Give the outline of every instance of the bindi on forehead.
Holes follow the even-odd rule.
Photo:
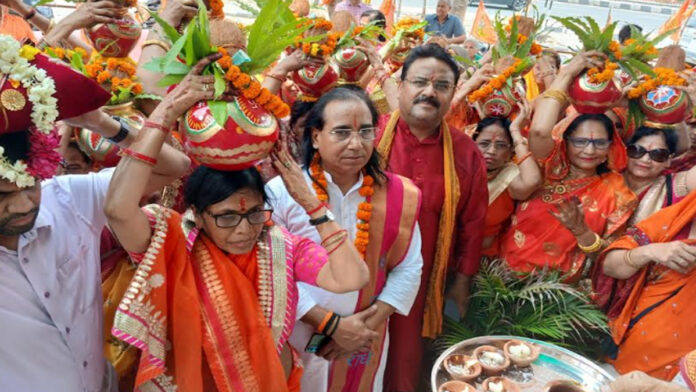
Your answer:
[[[247,208],[247,201],[245,197],[241,197],[239,204],[240,206],[240,211],[242,212],[246,212]]]

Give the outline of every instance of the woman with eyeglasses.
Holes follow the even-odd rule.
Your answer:
[[[344,236],[342,228],[333,220],[327,207],[318,201],[304,181],[297,181],[282,171],[288,192],[296,198],[305,220],[316,227],[318,242],[299,237],[272,223],[261,176],[255,168],[225,172],[202,166],[195,169],[185,184],[184,197],[189,210],[182,216],[171,210],[156,206],[138,207],[137,191],[144,188],[152,173],[147,157],[155,156],[168,136],[163,130],[171,129],[180,115],[197,101],[213,97],[201,86],[212,81],[212,76],[199,76],[204,66],[219,56],[210,56],[200,62],[154,111],[150,119],[159,129],[146,129],[130,147],[132,159],[121,159],[110,185],[106,206],[110,226],[122,245],[138,262],[138,267],[115,316],[112,335],[142,350],[135,388],[190,391],[234,390],[239,391],[298,391],[301,370],[296,352],[287,341],[295,323],[298,298],[297,281],[338,293],[356,291],[367,283],[368,270],[352,242],[337,240]],[[286,152],[275,168],[295,165]]]
[[[601,62],[595,58],[596,53],[579,53],[564,67],[548,89],[541,95],[530,128],[529,146],[534,158],[542,163],[545,184],[526,201],[519,204],[511,220],[511,225],[501,238],[501,255],[514,270],[523,271],[548,268],[565,273],[567,281],[576,281],[589,272],[590,261],[604,246],[604,240],[624,227],[636,204],[636,199],[618,172],[625,163],[625,149],[610,119],[602,114],[578,114],[567,117],[557,123],[559,116],[568,107],[567,90],[573,78],[585,69]]]
[[[420,190],[407,179],[381,170],[380,159],[374,145],[378,115],[373,103],[361,89],[341,87],[333,89],[321,97],[307,115],[304,133],[304,167],[279,168],[287,178],[299,178],[312,188],[316,197],[329,205],[334,219],[346,230],[340,236],[340,240],[355,244],[370,272],[369,283],[361,290],[343,294],[333,294],[321,288],[300,284],[301,299],[298,309],[302,322],[297,324],[290,340],[296,347],[306,349],[302,356],[305,367],[302,383],[303,390],[318,391],[338,390],[359,392],[381,390],[389,345],[388,328],[389,316],[395,312],[404,315],[408,314],[418,291],[422,266],[420,231],[416,223],[420,205]],[[268,183],[269,200],[274,210],[274,221],[286,227],[292,232],[323,243],[317,228],[305,219],[298,199],[288,196],[287,182],[277,178]],[[334,318],[337,322],[331,329],[325,324]],[[276,156],[281,161],[285,161],[285,152]]]
[[[482,255],[493,258],[499,254],[499,235],[503,227],[509,220],[515,208],[515,201],[523,201],[530,197],[535,190],[543,183],[540,169],[528,148],[527,141],[520,133],[522,125],[528,118],[530,114],[530,105],[525,101],[518,104],[520,112],[512,122],[506,118],[490,117],[485,118],[478,123],[472,137],[484,156],[488,178],[488,209],[486,217],[482,250]]]

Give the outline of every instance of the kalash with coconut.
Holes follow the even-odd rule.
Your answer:
[[[197,163],[220,170],[240,170],[250,167],[269,154],[278,137],[278,119],[286,117],[290,114],[288,105],[280,98],[262,86],[255,76],[267,69],[280,55],[285,48],[294,44],[296,37],[308,30],[308,25],[294,15],[281,0],[271,0],[255,8],[247,6],[254,17],[254,23],[243,30],[237,23],[223,17],[221,1],[211,1],[211,20],[209,20],[204,4],[199,2],[199,13],[180,34],[160,18],[155,18],[173,43],[172,47],[166,55],[152,60],[145,68],[165,75],[158,83],[162,86],[170,86],[180,82],[198,61],[211,54],[222,53],[222,58],[204,68],[203,75],[214,75],[215,100],[199,102],[189,109],[179,123],[179,131],[185,152]]]

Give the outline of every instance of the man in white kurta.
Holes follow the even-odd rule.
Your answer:
[[[420,229],[416,223],[408,250],[404,259],[388,273],[385,286],[376,299],[394,307],[399,314],[408,315],[419,288],[422,265]],[[273,212],[273,221],[277,224],[286,227],[291,233],[308,238],[321,244],[321,238],[315,227],[311,225],[306,212],[289,194],[280,177],[276,177],[265,186]],[[302,391],[315,392],[325,392],[328,388],[330,362],[314,354],[303,352],[315,329],[308,324],[300,321],[296,325],[290,339],[291,344],[301,353],[305,369],[302,381]],[[352,315],[355,311],[358,299],[358,291],[342,294],[334,294],[319,288],[298,283],[300,295],[297,312],[299,320],[316,305],[345,317]],[[355,240],[358,205],[366,199],[358,193],[363,181],[362,175],[349,191],[343,194],[337,185],[333,182],[330,174],[325,172],[331,212],[335,215],[336,222],[343,228],[347,230],[351,241]],[[373,383],[372,391],[382,391],[384,373],[388,351],[389,339],[388,327],[383,348],[381,353],[371,353],[380,356],[379,368]],[[305,179],[311,186],[311,179],[305,171]]]

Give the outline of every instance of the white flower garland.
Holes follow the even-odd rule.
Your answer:
[[[39,69],[35,66],[29,63],[28,60],[20,55],[20,43],[10,36],[4,35],[0,35],[0,72],[7,75],[9,79],[21,82],[23,87],[27,90],[27,96],[32,105],[31,119],[38,130],[44,133],[49,133],[53,128],[55,120],[58,116],[57,103],[57,99],[52,96],[56,93],[54,80],[46,74],[45,70]],[[3,163],[2,168],[7,167]]]
[[[31,187],[35,185],[36,178],[27,172],[28,165],[24,161],[20,160],[16,161],[13,165],[4,155],[4,148],[0,147],[0,177],[15,184],[21,188]]]

